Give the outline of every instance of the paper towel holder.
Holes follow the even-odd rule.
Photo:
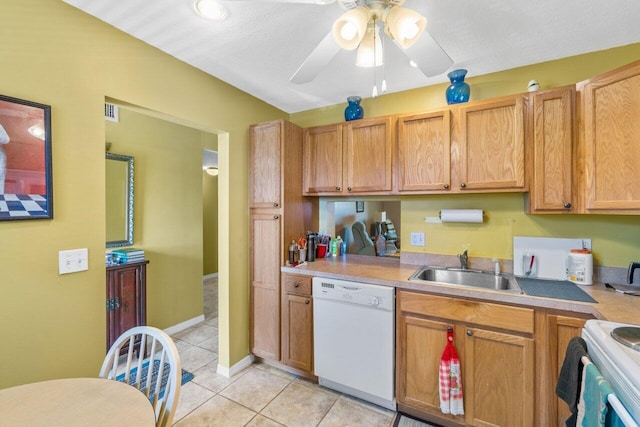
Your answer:
[[[444,209],[438,212],[439,218],[441,222],[449,222],[472,223],[483,223],[485,219],[486,215],[484,210],[474,209]]]

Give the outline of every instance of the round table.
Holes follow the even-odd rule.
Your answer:
[[[155,417],[153,407],[145,395],[132,386],[116,381],[97,378],[70,378],[32,383],[0,390],[0,426],[28,426],[32,427],[77,426],[105,427],[110,426],[155,426]]]

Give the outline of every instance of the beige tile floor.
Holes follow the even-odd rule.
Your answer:
[[[218,356],[217,301],[217,279],[209,279],[204,282],[203,292],[205,321],[173,336],[179,351],[183,368],[195,374],[194,379],[182,387],[174,422],[174,426],[223,426],[227,427],[242,426],[305,426],[340,427],[344,426],[391,427],[396,413],[322,387],[316,384],[264,364],[254,364],[230,379],[216,373]]]

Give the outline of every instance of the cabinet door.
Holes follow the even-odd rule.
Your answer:
[[[313,306],[311,296],[285,293],[283,300],[283,332],[282,336],[283,344],[283,349],[282,360],[284,364],[304,371],[309,373],[313,373]]]
[[[110,270],[107,273],[108,280],[107,299],[116,299],[115,309],[107,311],[107,351],[116,339],[124,332],[134,327],[146,324],[146,288],[145,284],[146,268],[146,264],[136,264],[138,265],[125,266]]]
[[[450,166],[451,151],[450,142],[450,110],[445,110],[428,113],[408,116],[401,116],[398,120],[398,191],[403,192],[422,192],[450,190]]]
[[[598,211],[617,210],[621,213],[640,213],[640,151],[637,146],[640,138],[640,61],[627,66],[592,79],[581,88],[584,104],[583,124],[585,159],[585,208],[590,211]]]
[[[397,400],[399,404],[404,404],[423,411],[441,414],[440,410],[439,389],[439,367],[441,355],[446,343],[446,333],[448,324],[441,322],[428,320],[408,314],[401,314],[398,318],[398,341],[396,349],[397,365],[396,373],[397,379]]]
[[[342,125],[329,125],[304,129],[303,159],[304,163],[303,178],[303,191],[304,195],[317,194],[334,194],[342,192],[343,182],[343,154]]]
[[[568,86],[546,91],[537,92],[533,95],[534,125],[534,143],[532,184],[530,190],[531,213],[549,213],[562,212],[571,213],[575,204],[572,191],[573,179],[574,113],[575,86]]]
[[[250,129],[250,202],[250,208],[278,208],[282,206],[281,158],[283,125],[282,121],[275,121],[253,126]]]
[[[391,117],[348,122],[345,128],[346,151],[345,166],[347,193],[391,192],[392,188],[392,126]]]
[[[524,191],[525,186],[524,161],[524,154],[526,122],[525,95],[517,95],[489,101],[479,101],[457,110],[458,128],[457,146],[458,152],[455,166],[458,173],[458,183],[460,190],[507,190]]]
[[[508,334],[467,327],[463,360],[464,368],[463,386],[465,403],[465,423],[476,426],[502,426],[517,427],[534,425],[534,344],[532,339]]]
[[[554,391],[566,353],[566,350],[570,340],[581,335],[581,331],[587,319],[585,319],[556,315],[549,315],[550,335],[550,349],[552,352],[552,361],[551,372],[552,378],[549,379]],[[567,404],[561,400],[553,392],[553,398],[556,402],[556,419],[553,425],[560,427],[565,427],[564,422],[571,414]]]
[[[281,219],[280,215],[254,214],[251,219],[251,351],[257,356],[275,360],[280,360],[280,285],[281,245]]]

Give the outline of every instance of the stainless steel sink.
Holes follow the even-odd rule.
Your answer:
[[[409,279],[414,281],[443,283],[447,284],[477,288],[496,290],[517,293],[523,293],[513,274],[486,272],[475,270],[452,269],[435,267],[423,266],[416,271]]]

